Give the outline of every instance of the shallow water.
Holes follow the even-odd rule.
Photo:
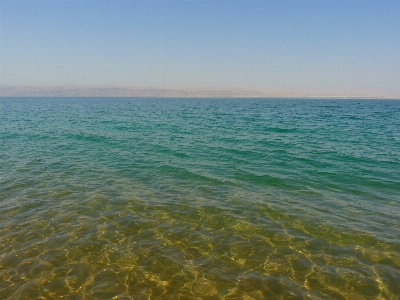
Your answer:
[[[0,98],[0,299],[178,299],[400,299],[400,101],[362,100],[190,99],[51,98]]]

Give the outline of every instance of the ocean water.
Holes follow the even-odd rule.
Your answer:
[[[0,299],[355,299],[400,299],[400,101],[370,100],[198,99],[78,98],[0,98]]]

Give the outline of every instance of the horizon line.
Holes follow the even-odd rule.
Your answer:
[[[383,94],[376,91],[368,94],[364,94],[354,91],[345,91],[341,92],[335,91],[322,91],[268,90],[263,90],[238,87],[239,88],[225,87],[186,87],[182,88],[172,87],[142,87],[130,85],[78,85],[74,84],[54,85],[41,86],[29,85],[16,85],[0,84],[0,97],[82,97],[86,98],[93,97],[106,97],[127,98],[131,97],[158,98],[256,98],[302,99],[300,98],[315,99],[372,99],[395,100],[400,100],[400,95],[394,94]]]

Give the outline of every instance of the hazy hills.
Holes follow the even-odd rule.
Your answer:
[[[193,89],[159,88],[124,86],[115,86],[111,85],[105,86],[81,86],[77,85],[43,86],[22,86],[0,85],[0,96],[41,96],[64,97],[91,97],[95,96],[104,97],[261,97],[264,95],[260,91],[247,89],[210,89],[200,88]]]
[[[174,97],[215,98],[224,98],[245,97],[254,98],[258,97],[307,98],[368,98],[399,99],[400,95],[394,94],[389,94],[383,95],[378,92],[370,91],[363,93],[352,91],[303,91],[261,90],[238,88],[166,88],[144,87],[137,87],[126,85],[114,85],[92,86],[70,85],[38,86],[0,85],[0,97]]]

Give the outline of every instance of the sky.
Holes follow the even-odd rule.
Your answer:
[[[58,86],[67,85],[90,86],[127,86],[161,88],[251,89],[273,93],[285,91],[295,95],[321,95],[376,96],[400,98],[400,1],[372,0],[269,1],[195,0],[174,1],[98,0],[32,0],[28,1],[10,0],[0,0],[0,85],[21,86]]]

